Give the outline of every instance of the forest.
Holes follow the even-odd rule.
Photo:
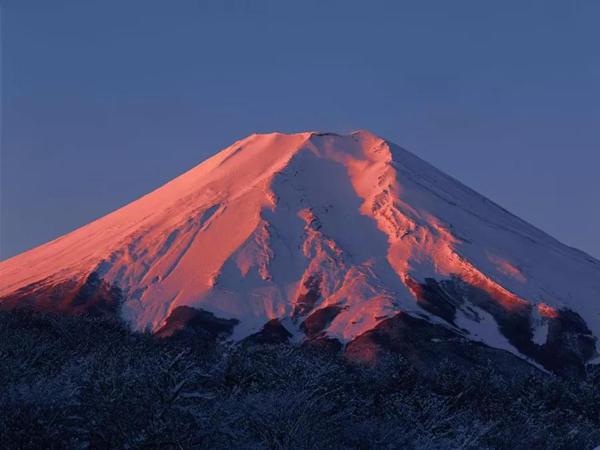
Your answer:
[[[56,316],[23,311],[0,312],[0,448],[75,448],[344,449],[591,449],[600,444],[600,369],[590,366],[582,379],[565,379],[540,371],[510,375],[493,367],[460,368],[448,361],[430,372],[413,367],[402,355],[390,354],[371,365],[353,363],[340,355],[299,345],[232,344],[201,336],[192,341],[131,332],[122,322],[104,318]]]

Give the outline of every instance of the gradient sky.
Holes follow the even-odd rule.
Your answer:
[[[124,205],[193,166],[211,154],[252,132],[317,130],[345,132],[364,127],[401,145],[566,243],[600,258],[600,1],[578,1],[334,1],[229,0],[161,1],[1,0],[2,98],[0,257],[5,258],[52,239]]]

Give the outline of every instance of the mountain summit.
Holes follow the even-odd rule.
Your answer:
[[[239,141],[156,190],[114,212],[53,241],[0,263],[0,308],[24,307],[69,313],[118,314],[134,328],[169,335],[190,323],[210,323],[211,330],[236,340],[271,337],[298,341],[334,343],[355,358],[371,360],[387,347],[403,353],[441,354],[469,344],[466,354],[490,348],[504,350],[557,372],[568,366],[579,370],[597,355],[596,340],[600,333],[600,262],[582,252],[566,246],[403,149],[365,130],[346,135],[310,132],[294,134],[255,134]]]

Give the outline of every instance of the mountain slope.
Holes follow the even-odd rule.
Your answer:
[[[253,135],[230,146],[169,183],[134,202],[63,237],[0,263],[0,305],[6,308],[28,306],[66,311],[85,311],[88,304],[101,311],[117,312],[136,329],[160,330],[174,311],[187,306],[204,310],[217,317],[239,321],[231,330],[236,341],[260,331],[267,322],[276,318],[296,340],[326,338],[348,343],[388,327],[400,312],[451,331],[456,336],[523,355],[553,369],[575,358],[580,364],[596,356],[595,341],[600,334],[600,262],[551,238],[408,152],[366,131],[345,136],[315,133]]]

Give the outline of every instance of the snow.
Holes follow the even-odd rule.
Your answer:
[[[342,309],[327,327],[327,334],[347,342],[400,311],[424,314],[406,283],[407,276],[414,280],[459,278],[487,292],[504,310],[532,304],[537,312],[533,330],[535,343],[545,342],[549,317],[565,306],[581,314],[596,337],[600,332],[600,262],[553,239],[405,150],[364,130],[345,136],[314,133],[252,135],[237,142],[162,187],[104,217],[51,242],[0,263],[0,298],[34,282],[52,284],[71,279],[81,279],[96,269],[106,281],[120,286],[128,297],[121,314],[136,329],[158,329],[174,308],[184,305],[203,308],[221,317],[240,319],[233,338],[240,339],[261,329],[268,320],[278,317],[297,336],[297,323],[291,319],[297,299],[309,277],[319,275],[321,282],[315,309],[338,304]],[[476,316],[459,314],[458,325],[479,341],[515,352],[488,313],[478,308]]]
[[[455,323],[460,328],[467,329],[469,333],[468,337],[473,340],[479,341],[496,348],[505,350],[518,355],[519,353],[517,349],[509,343],[508,339],[501,333],[492,315],[480,308],[475,306],[469,306],[470,314],[467,316],[463,311],[459,311]]]
[[[532,339],[534,343],[541,345],[545,344],[547,340],[548,330],[548,322],[545,321],[537,325],[534,330],[533,339]]]

